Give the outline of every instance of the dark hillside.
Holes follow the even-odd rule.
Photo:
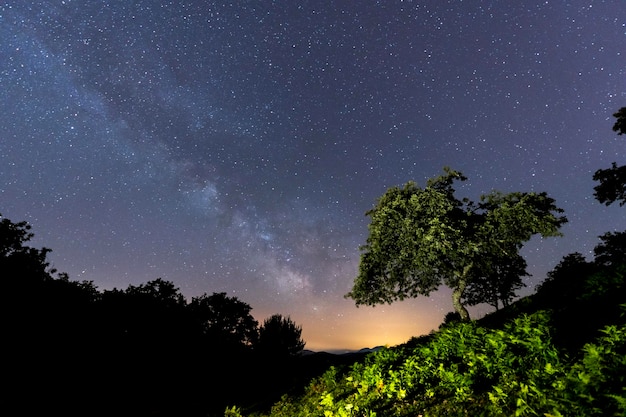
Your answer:
[[[301,356],[256,349],[257,324],[249,313],[251,306],[222,293],[200,297],[188,303],[172,283],[159,279],[123,290],[98,291],[91,282],[76,282],[50,268],[46,259],[49,249],[38,249],[27,246],[32,234],[26,222],[16,223],[0,218],[0,272],[4,285],[1,293],[5,324],[3,333],[5,366],[4,407],[22,415],[107,416],[194,416],[221,415],[227,405],[236,403],[251,409],[266,410],[285,393],[300,394],[310,380],[320,375],[332,366],[350,365],[363,358],[365,354],[334,355],[323,353]]]
[[[365,360],[348,367],[334,367],[320,377],[313,380],[303,394],[285,397],[264,414],[249,414],[234,407],[226,415],[301,416],[465,416],[470,415],[493,416],[511,415],[522,416],[626,416],[626,282],[624,278],[625,265],[616,260],[610,264],[579,262],[571,266],[572,259],[566,257],[534,295],[521,299],[509,306],[472,323],[450,323],[429,335],[414,338],[406,343],[368,355]]]

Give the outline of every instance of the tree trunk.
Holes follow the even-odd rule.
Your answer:
[[[468,312],[464,305],[462,304],[461,299],[466,288],[467,284],[465,276],[467,274],[463,274],[465,275],[459,280],[457,287],[453,290],[452,299],[455,310],[460,316],[462,321],[466,322],[470,321],[470,317]]]

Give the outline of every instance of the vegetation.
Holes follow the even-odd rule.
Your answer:
[[[549,280],[532,296],[524,298],[476,322],[451,321],[432,334],[411,340],[402,345],[383,349],[350,366],[334,367],[311,382],[305,392],[297,397],[285,396],[265,414],[253,414],[271,417],[312,416],[336,417],[353,416],[548,416],[626,416],[626,252],[622,252],[622,262],[608,266],[598,259],[589,263],[581,259],[578,254],[568,256],[551,272]],[[240,409],[230,408],[225,415],[242,416]],[[580,319],[573,327],[564,325],[564,319]]]
[[[90,282],[73,282],[67,275],[51,269],[46,259],[50,249],[38,249],[27,246],[33,236],[26,222],[14,223],[0,216],[0,275],[4,279],[3,304],[8,324],[4,331],[5,353],[13,366],[3,375],[6,379],[5,396],[27,415],[46,414],[73,415],[168,415],[193,416],[221,415],[226,405],[235,401],[251,407],[276,400],[290,388],[285,382],[301,385],[327,367],[330,362],[317,364],[295,356],[306,344],[300,337],[301,329],[289,318],[273,315],[259,328],[248,304],[224,293],[198,296],[188,302],[174,284],[160,278],[141,285],[101,292]]]
[[[365,356],[303,355],[302,329],[287,316],[274,314],[259,326],[248,304],[221,292],[193,298],[188,302],[173,283],[160,279],[122,290],[99,291],[90,281],[77,282],[51,268],[46,258],[51,249],[28,247],[33,235],[29,224],[0,217],[0,275],[3,280],[5,379],[3,408],[22,415],[161,416],[297,417],[534,416],[626,416],[626,231],[603,233],[590,262],[580,252],[564,256],[532,295],[512,302],[527,267],[518,250],[533,235],[554,236],[566,220],[552,199],[543,193],[490,193],[477,203],[454,197],[453,182],[465,179],[461,173],[447,169],[445,175],[429,181],[424,190],[412,183],[388,191],[370,212],[372,223],[354,289],[349,295],[358,303],[373,304],[431,292],[443,283],[453,288],[455,311],[448,313],[438,331]],[[623,202],[625,180],[619,179],[595,189],[599,203]],[[464,305],[487,302],[497,310],[477,321],[468,322]],[[619,110],[614,131],[625,133],[626,107]]]
[[[268,355],[288,357],[299,354],[305,348],[305,343],[301,336],[302,328],[294,323],[289,316],[285,317],[279,314],[275,314],[265,320],[259,331],[258,349]]]
[[[492,306],[497,310],[502,306],[508,306],[515,297],[518,290],[526,286],[521,277],[529,276],[526,270],[527,262],[518,254],[514,256],[504,256],[499,260],[478,259],[483,265],[482,267],[483,273],[475,277],[468,285],[463,295],[463,299],[466,304],[471,306],[485,303]]]
[[[614,161],[610,169],[600,169],[595,172],[593,178],[594,181],[599,181],[599,183],[594,189],[594,197],[601,203],[608,205],[618,202],[622,207],[626,202],[626,166],[618,166]],[[626,107],[623,107],[613,115],[617,119],[613,127],[613,131],[617,132],[618,136],[626,133]]]
[[[555,235],[566,218],[556,216],[560,211],[546,195],[530,195],[530,203],[520,204],[527,195],[517,193],[506,196],[496,193],[481,199],[481,205],[453,197],[452,181],[465,178],[458,172],[446,169],[446,175],[433,180],[422,190],[412,183],[388,191],[368,214],[373,216],[367,243],[363,248],[359,273],[350,296],[359,303],[372,304],[428,293],[444,282],[455,290],[455,311],[447,314],[439,331],[412,340],[403,345],[383,349],[350,366],[333,367],[310,383],[300,396],[285,395],[264,417],[301,416],[345,417],[350,416],[474,416],[626,416],[626,232],[604,234],[594,250],[595,260],[588,263],[579,252],[565,256],[533,294],[507,306],[517,279],[525,273],[526,264],[518,255],[519,248],[532,234]],[[505,307],[476,322],[468,322],[459,302],[465,296],[466,303],[502,300]],[[626,111],[624,107],[615,116],[619,118],[614,129],[623,131]],[[233,407],[226,410],[225,416],[242,416],[241,409]],[[500,280],[512,282],[509,286],[501,285]]]
[[[388,190],[367,213],[371,218],[367,243],[363,246],[358,275],[348,296],[360,304],[372,305],[429,294],[444,284],[453,289],[453,306],[465,322],[470,318],[464,303],[488,302],[498,307],[498,299],[507,304],[521,285],[520,276],[526,275],[525,263],[518,254],[522,245],[534,235],[558,236],[560,227],[568,220],[559,214],[563,212],[546,193],[524,193],[518,192],[503,194],[495,191],[480,198],[480,203],[455,197],[454,182],[467,180],[460,172],[445,167],[445,174],[430,180],[424,189],[409,181],[403,188],[395,187]],[[497,286],[490,285],[495,281]]]

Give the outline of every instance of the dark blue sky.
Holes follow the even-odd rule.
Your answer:
[[[474,199],[494,188],[503,191],[547,191],[565,211],[570,221],[563,229],[565,237],[531,241],[523,250],[531,271],[530,291],[564,255],[576,251],[589,255],[603,232],[626,229],[626,213],[622,207],[604,207],[593,199],[593,171],[623,162],[626,143],[612,132],[613,113],[626,104],[626,12],[623,1],[394,1],[364,2],[280,1],[218,3],[206,1],[58,1],[0,1],[0,213],[14,221],[26,220],[33,225],[37,244],[50,247],[52,264],[75,280],[91,280],[101,289],[124,288],[160,277],[175,283],[187,297],[223,291],[250,304],[258,321],[274,313],[289,315],[302,327],[309,349],[349,348],[399,343],[435,328],[452,308],[448,291],[389,306],[358,309],[342,296],[351,288],[368,225],[364,214],[388,187],[414,180],[422,184],[448,164],[470,178],[458,191]],[[480,306],[472,311],[476,317],[490,310]]]

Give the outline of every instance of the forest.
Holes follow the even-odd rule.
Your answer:
[[[4,375],[10,383],[7,396],[24,415],[54,414],[63,415],[221,415],[226,405],[244,398],[247,405],[262,406],[268,398],[276,398],[296,381],[310,378],[327,366],[325,358],[299,358],[305,344],[301,337],[302,329],[287,316],[275,313],[260,324],[251,315],[251,306],[225,293],[204,294],[187,301],[173,283],[159,278],[138,286],[129,285],[127,289],[99,291],[90,281],[77,282],[51,268],[46,258],[51,249],[29,247],[28,242],[34,235],[29,224],[0,217],[0,268],[4,283],[3,302],[7,327],[5,356],[10,371]]]
[[[287,316],[276,314],[259,323],[250,314],[251,306],[225,293],[205,294],[187,301],[173,283],[160,278],[134,287],[100,291],[90,281],[72,281],[68,275],[50,268],[47,258],[50,249],[29,247],[33,234],[28,223],[0,217],[0,274],[3,280],[5,382],[3,408],[19,415],[162,416],[312,416],[335,417],[360,416],[626,416],[626,231],[602,234],[591,261],[578,252],[566,255],[529,297],[514,299],[526,266],[518,251],[532,235],[555,236],[566,219],[554,201],[545,194],[489,194],[476,203],[455,198],[452,184],[465,178],[455,170],[447,170],[445,175],[434,179],[423,189],[412,183],[390,190],[370,213],[372,221],[353,290],[347,296],[358,304],[374,304],[427,294],[442,285],[452,287],[454,311],[448,314],[438,330],[372,353],[347,355],[303,354],[302,329]],[[626,204],[626,167],[616,165],[596,171],[594,197],[602,204]],[[465,305],[491,303],[497,310],[478,320],[470,320]],[[626,134],[626,107],[617,111],[614,132]]]

